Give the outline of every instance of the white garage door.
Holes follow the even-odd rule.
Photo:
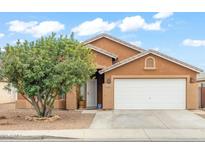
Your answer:
[[[115,109],[185,109],[186,107],[186,80],[184,79],[115,79],[114,82],[114,99]]]
[[[13,88],[11,89],[13,90],[9,91],[3,88],[8,84],[5,82],[0,82],[0,104],[5,103],[15,102],[17,98],[17,94],[15,90]]]

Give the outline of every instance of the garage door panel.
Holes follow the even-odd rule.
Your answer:
[[[186,80],[184,79],[115,79],[114,84],[114,97],[115,109],[185,109],[186,84]]]

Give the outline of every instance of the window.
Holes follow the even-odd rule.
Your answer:
[[[82,100],[86,100],[86,84],[84,84],[80,86],[80,99]]]
[[[147,57],[145,60],[145,69],[156,69],[155,62],[155,58],[151,57]]]

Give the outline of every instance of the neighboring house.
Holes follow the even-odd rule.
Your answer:
[[[16,90],[12,87],[11,86],[10,90],[9,90],[5,88],[7,85],[9,83],[4,80],[1,80],[0,83],[0,104],[10,103],[12,102],[16,102],[17,100],[17,94]],[[2,62],[0,58],[0,65],[1,67]],[[0,57],[2,56],[2,53],[0,53]]]
[[[17,93],[15,89],[13,88],[10,89],[12,90],[5,89],[5,87],[8,83],[4,81],[0,81],[0,104],[15,102],[17,101]]]
[[[205,73],[203,72],[197,75],[197,81],[201,83],[203,83],[204,82],[205,84]]]
[[[196,81],[197,74],[203,71],[202,70],[193,66],[161,53],[153,50],[145,50],[130,44],[107,34],[101,34],[84,42],[87,47],[91,49],[94,55],[96,66],[96,73],[93,79],[90,79],[85,85],[81,87],[79,92],[79,88],[73,87],[72,91],[67,94],[64,103],[65,109],[78,109],[78,93],[85,99],[87,108],[96,108],[99,103],[103,109],[196,109],[199,107],[198,84]],[[25,101],[25,100],[18,98],[17,107],[27,107]],[[60,104],[57,100],[56,104]],[[59,105],[56,106],[57,109]]]

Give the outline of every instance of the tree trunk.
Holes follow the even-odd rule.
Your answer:
[[[52,116],[52,111],[54,108],[54,104],[56,96],[51,96],[48,98],[44,100],[40,97],[39,96],[37,97],[33,97],[29,98],[24,95],[23,97],[28,101],[30,102],[36,112],[38,117],[48,117]]]
[[[38,96],[34,96],[30,97],[25,96],[25,94],[20,94],[29,102],[30,102],[36,112],[38,117],[48,117],[52,116],[52,111],[54,108],[54,104],[57,94],[52,94],[50,90],[46,95],[43,96],[43,95],[38,94]]]

